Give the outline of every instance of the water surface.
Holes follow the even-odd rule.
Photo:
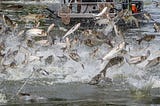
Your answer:
[[[6,72],[1,71],[0,80],[1,81],[0,88],[0,103],[3,105],[11,105],[16,106],[20,105],[29,106],[54,106],[52,105],[59,106],[59,105],[66,106],[91,106],[122,105],[126,105],[131,106],[140,105],[151,106],[158,105],[160,100],[160,94],[159,87],[160,81],[159,74],[159,65],[152,69],[142,70],[147,61],[136,66],[132,65],[125,64],[120,67],[114,67],[110,69],[107,74],[109,77],[113,79],[113,82],[102,83],[99,85],[89,85],[87,82],[92,78],[90,77],[97,74],[104,64],[100,67],[101,62],[96,59],[91,59],[88,54],[96,48],[90,48],[83,45],[78,47],[78,51],[81,57],[81,63],[76,62],[70,59],[66,62],[59,63],[57,56],[62,56],[63,54],[61,50],[59,50],[59,46],[43,47],[38,45],[34,48],[30,48],[28,51],[37,56],[42,56],[46,57],[54,54],[56,62],[50,65],[46,65],[46,64],[37,60],[29,63],[25,66],[20,64],[17,69],[8,68]],[[160,50],[159,45],[160,45],[159,40],[160,40],[159,33],[154,32],[153,25],[153,21],[148,22],[144,21],[140,28],[133,28],[125,30],[125,37],[126,41],[130,43],[130,52],[132,55],[143,54],[148,50],[152,50],[152,55],[148,58],[150,59],[157,56],[154,55]],[[26,26],[24,24],[24,22],[19,21],[20,17],[28,14],[29,13],[42,13],[48,15],[51,13],[43,8],[44,4],[48,6],[52,9],[51,1],[45,1],[44,3],[28,1],[29,2],[19,1],[6,1],[1,4],[1,14],[4,14],[10,17],[20,25],[18,30],[22,30],[26,27],[28,28],[33,27],[32,23]],[[52,34],[62,36],[66,32],[59,33],[59,27],[63,27],[67,29],[71,26],[64,26],[61,22],[60,24],[60,19],[56,17],[52,14],[49,18],[41,21],[40,28],[46,29],[52,22],[57,23],[55,28]],[[151,1],[146,0],[144,10],[152,14],[153,19],[160,23],[160,18],[159,14],[160,10],[160,7],[155,7]],[[19,100],[17,93],[18,91],[28,93],[37,97],[42,97],[45,99],[34,101],[23,101]],[[145,34],[156,34],[156,39],[150,42],[149,48],[147,47],[148,43],[143,41],[140,46],[134,41],[142,36]],[[18,38],[13,36],[14,37],[0,38],[7,40],[6,44],[13,50],[19,45]],[[45,76],[36,72],[32,73],[32,67],[37,68],[45,68],[51,75]],[[17,10],[6,8],[9,4],[18,4],[23,6]],[[99,55],[104,55],[106,52],[106,44],[99,47],[102,50]],[[84,71],[81,64],[85,65]],[[24,58],[21,54],[19,58]],[[38,47],[38,52],[34,53],[37,49]],[[142,49],[146,47],[148,49]],[[27,82],[25,85],[25,80]]]

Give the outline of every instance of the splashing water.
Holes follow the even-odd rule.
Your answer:
[[[54,85],[56,83],[63,83],[76,82],[87,83],[104,68],[108,61],[101,63],[100,58],[104,57],[106,53],[108,53],[111,49],[107,44],[103,44],[99,46],[89,47],[83,44],[75,44],[73,48],[77,50],[77,52],[80,57],[79,62],[75,61],[70,57],[68,52],[63,52],[62,48],[66,46],[65,42],[59,42],[59,38],[54,45],[45,46],[42,44],[33,44],[33,47],[28,47],[27,42],[22,40],[21,36],[13,36],[9,33],[1,36],[1,42],[4,42],[6,48],[1,52],[5,55],[1,62],[2,69],[1,73],[0,78],[4,80],[9,80],[16,81],[29,79],[28,83],[36,80],[40,80],[41,85],[43,83],[50,85]],[[150,24],[145,26],[138,29],[126,30],[135,36],[130,36],[129,34],[125,36],[125,41],[130,44],[126,46],[127,54],[123,55],[125,58],[124,64],[111,67],[107,69],[105,77],[111,78],[114,84],[127,84],[128,89],[135,95],[143,95],[139,93],[140,90],[144,91],[144,95],[147,92],[147,93],[153,88],[159,87],[159,83],[160,79],[156,77],[159,75],[159,65],[152,69],[146,69],[145,66],[148,62],[148,60],[152,60],[160,55],[159,40],[160,39],[156,39],[148,43],[149,42],[142,41],[141,45],[138,45],[135,40],[135,38],[141,37],[145,32],[154,34],[152,28],[149,32],[148,29],[150,28]],[[144,61],[138,64],[131,64],[131,65],[126,62],[130,55],[137,56],[146,54],[147,50],[151,50],[151,55]],[[0,103],[6,103],[7,101],[5,95],[0,93]],[[100,49],[99,50],[95,57],[91,55],[96,48]],[[75,33],[70,36],[82,36]],[[157,75],[151,72],[154,70]],[[115,38],[115,42],[120,40]],[[118,45],[119,41],[114,44]],[[58,0],[51,2],[59,2]],[[159,16],[155,16],[158,20]],[[108,29],[105,30],[108,34]],[[52,1],[46,1],[49,3]],[[157,34],[156,38],[159,38]],[[138,32],[140,30],[143,32]],[[56,33],[52,33],[53,35]]]

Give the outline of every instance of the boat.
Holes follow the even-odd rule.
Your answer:
[[[109,7],[109,15],[110,17],[114,17],[116,14],[122,10],[128,9],[131,13],[133,15],[138,16],[142,14],[143,12],[143,4],[144,6],[143,0],[61,0],[60,5],[58,9],[57,15],[61,18],[62,22],[65,24],[69,24],[72,20],[79,19],[87,19],[92,20],[96,15],[94,14],[97,14],[101,12],[105,7]]]

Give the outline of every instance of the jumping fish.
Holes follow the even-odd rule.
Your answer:
[[[143,14],[145,19],[147,19],[148,23],[149,21],[150,20],[155,21],[151,16],[149,13],[145,13]]]
[[[40,74],[45,75],[43,76],[48,76],[49,74],[49,72],[42,68],[37,68],[39,69],[33,69]]]
[[[34,56],[32,55],[28,57],[28,61],[31,62],[35,61],[36,60],[41,61],[41,58],[43,57],[39,56]]]
[[[113,57],[113,56],[119,52],[124,48],[126,43],[124,42],[121,43],[115,47],[108,53],[102,58],[102,62]]]
[[[139,44],[144,40],[148,42],[154,39],[155,39],[155,35],[145,35],[145,36],[137,40],[138,41],[138,45]]]
[[[23,35],[25,32],[25,30],[22,30],[18,32],[17,36],[23,36]]]
[[[160,62],[160,57],[157,57],[151,60],[148,60],[148,63],[144,66],[147,68],[155,66],[159,64]]]
[[[66,28],[59,26],[59,30],[66,32],[68,30]]]
[[[100,19],[95,22],[95,24],[98,24],[99,26],[104,25],[108,25],[110,20],[105,18],[106,19]]]
[[[111,79],[107,77],[106,78],[106,73],[107,69],[113,66],[118,64],[122,64],[124,60],[124,57],[120,56],[116,56],[118,57],[115,57],[109,60],[109,61],[106,65],[103,70],[100,71],[100,73],[93,77],[89,83],[89,84],[93,85],[97,84],[102,80],[108,81],[111,82]]]
[[[74,32],[76,30],[80,27],[81,23],[79,23],[75,25],[63,36],[63,39]]]
[[[5,24],[7,27],[12,27],[10,28],[16,29],[18,25],[18,24],[12,21],[8,16],[4,15],[2,16],[3,18],[3,20]]]
[[[90,86],[91,85],[95,85],[99,83],[102,78],[102,74],[98,73],[100,74],[98,74],[91,79],[91,81],[89,81]]]
[[[102,73],[100,73],[98,74],[91,79],[91,82],[90,80],[88,84],[93,85],[99,84],[101,80],[102,81],[103,81],[107,82],[112,83],[112,79],[107,77],[103,77]]]
[[[71,48],[71,43],[69,38],[67,36],[66,38],[66,50],[68,50],[68,52]]]
[[[53,55],[48,56],[45,60],[45,65],[50,64],[52,64],[54,57],[53,59]]]
[[[157,8],[160,4],[160,2],[154,1],[152,1],[155,5]]]
[[[57,56],[60,60],[62,62],[67,62],[68,58],[68,57],[63,54],[63,56]]]
[[[147,59],[147,56],[133,56],[135,57],[130,57],[132,58],[128,61],[126,61],[130,64],[137,64]]]
[[[99,50],[99,48],[96,48],[95,51],[94,49],[92,53],[89,53],[91,57],[95,57],[97,54]]]
[[[99,45],[103,45],[101,44],[106,43],[110,46],[113,47],[113,46],[110,41],[111,40],[105,39],[101,40],[103,39],[92,38],[88,39],[90,38],[84,40],[84,44],[90,47],[98,46]]]
[[[54,28],[55,24],[53,22],[48,28],[47,31],[47,33],[48,35],[50,31]]]
[[[121,19],[128,14],[128,9],[124,9],[126,10],[122,10],[119,12],[118,13],[113,19],[115,23],[116,21],[116,24],[119,20],[120,19]]]
[[[40,22],[38,22],[35,26],[35,28],[38,28],[40,26]]]
[[[33,43],[44,46],[49,46],[50,44],[51,43],[47,40],[39,40],[41,41],[37,41]]]
[[[114,31],[117,37],[120,37],[124,42],[124,34],[122,34],[122,32],[118,27],[117,25],[114,25]]]
[[[12,26],[13,25],[13,21],[8,17],[9,16],[3,15],[3,19],[4,23],[8,26]]]
[[[39,21],[40,20],[45,18],[46,16],[43,14],[29,14],[20,18],[22,19],[20,20],[27,22],[25,23],[32,22],[38,23]]]
[[[31,36],[47,36],[47,34],[43,29],[33,28],[31,29],[30,29],[26,31],[26,35]]]
[[[107,11],[108,7],[104,7],[102,11],[98,14],[93,14],[94,17],[98,17],[101,16]]]
[[[136,27],[139,27],[139,23],[138,19],[131,15],[127,16],[124,16],[123,19],[126,23],[131,23],[132,25],[134,21],[134,25],[135,23]]]
[[[81,60],[80,56],[76,53],[70,53],[69,56],[71,58],[75,61],[78,62]]]
[[[103,32],[104,35],[107,35],[113,30],[115,23],[114,21],[110,21],[108,25],[104,28],[102,32]]]
[[[160,28],[157,24],[156,21],[153,26],[153,27],[155,30],[155,32],[160,32]]]
[[[120,56],[116,56],[118,57],[115,57],[109,60],[109,61],[102,71],[99,73],[103,73],[104,78],[106,75],[106,70],[111,67],[115,65],[120,64],[124,61],[124,57]]]
[[[4,8],[7,10],[12,10],[16,11],[24,8],[24,6],[20,5],[8,5]]]
[[[146,60],[150,55],[150,50],[148,50],[146,54],[147,55],[137,56],[130,56],[130,60],[128,61],[126,58],[126,62],[130,64],[138,64]]]

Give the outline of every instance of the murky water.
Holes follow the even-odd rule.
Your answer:
[[[145,54],[149,49],[151,52],[151,54],[146,61],[136,65],[129,65],[125,63],[120,66],[116,66],[108,69],[107,72],[107,76],[112,79],[112,83],[107,81],[107,83],[103,82],[98,85],[91,85],[87,84],[91,79],[94,76],[103,68],[106,63],[105,61],[103,64],[97,59],[105,55],[109,47],[104,44],[104,45],[94,47],[91,48],[84,45],[80,45],[73,47],[78,50],[78,54],[80,55],[81,59],[78,63],[69,58],[67,53],[62,52],[60,48],[64,47],[60,43],[58,46],[59,40],[56,40],[57,45],[46,47],[41,45],[37,45],[32,48],[24,48],[27,46],[23,43],[17,41],[20,39],[14,36],[10,36],[10,33],[5,35],[7,37],[1,37],[1,41],[5,40],[7,47],[5,52],[19,50],[18,54],[14,58],[18,64],[16,68],[6,68],[6,70],[2,69],[0,77],[0,103],[6,105],[11,105],[15,106],[21,104],[28,106],[36,105],[37,106],[49,106],[53,105],[58,106],[60,105],[65,106],[92,106],[121,105],[125,105],[132,106],[139,105],[152,106],[160,104],[160,83],[159,72],[160,66],[158,65],[150,69],[145,69],[144,67],[148,61],[160,55],[160,49],[159,45],[160,37],[159,38],[160,33],[154,32],[153,25],[154,21],[147,22],[146,20],[140,28],[135,28],[129,29],[124,32],[126,41],[130,44],[127,48],[131,51],[129,53],[132,55],[140,55]],[[40,27],[47,31],[47,27],[54,21],[56,28],[50,33],[56,36],[63,36],[66,32],[60,28],[68,29],[68,26],[64,26],[60,21],[61,20],[57,18],[53,15],[50,15],[50,12],[44,9],[44,4],[48,6],[53,9],[51,3],[59,1],[47,1],[37,2],[27,1],[29,2],[21,1],[11,1],[13,2],[6,1],[0,5],[1,10],[0,12],[10,17],[11,19],[19,24],[18,31],[22,30],[26,28],[28,29],[35,26],[33,23],[26,25],[20,19],[21,16],[25,16],[29,13],[39,13],[44,14],[49,16],[41,21]],[[146,0],[144,9],[151,14],[154,20],[160,22],[160,17],[159,13],[160,11],[160,7],[157,7],[148,0]],[[155,39],[148,43],[143,40],[139,46],[135,40],[141,38],[145,34],[151,34],[156,35],[156,39]],[[26,101],[21,100],[17,94],[18,92],[22,92],[29,93],[33,99]],[[96,58],[91,58],[90,54],[97,47],[101,50],[100,51]],[[25,58],[24,52],[29,54],[28,64],[22,64]],[[54,57],[51,63],[45,61],[47,57],[52,56]],[[15,8],[8,6],[11,4],[20,4],[19,8]],[[5,59],[5,64],[9,63],[13,60],[10,58]],[[67,59],[60,60],[57,56],[61,57],[61,56],[65,55]],[[44,56],[41,61],[38,59],[40,56]],[[37,71],[39,69],[46,69],[42,70]]]

